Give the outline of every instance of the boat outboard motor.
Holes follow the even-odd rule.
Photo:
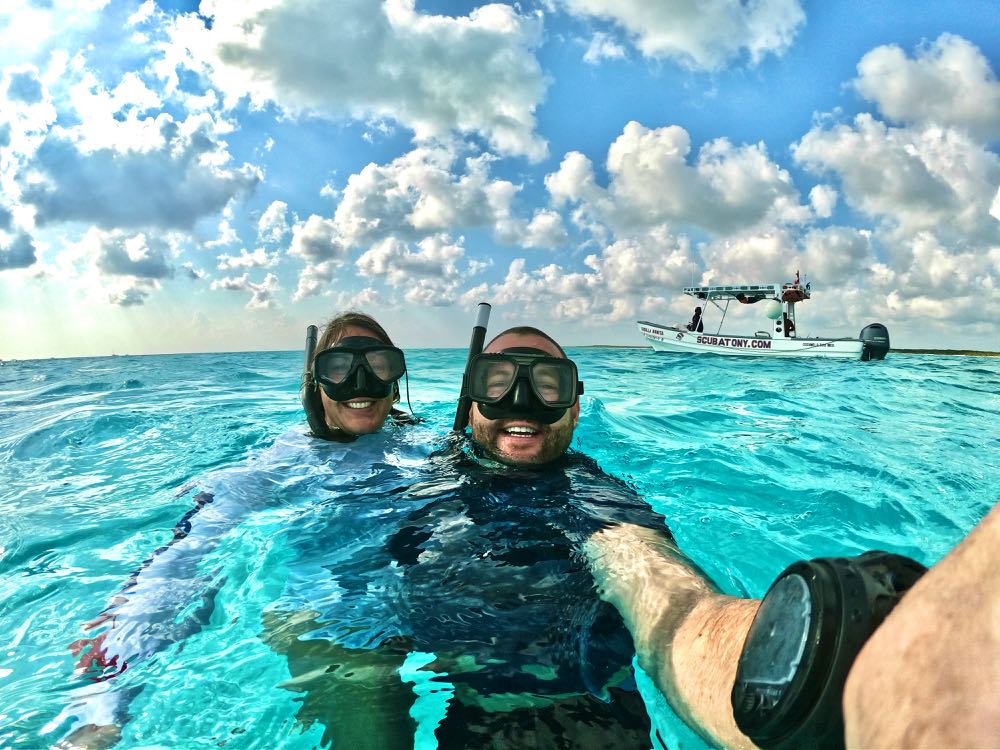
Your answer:
[[[890,344],[889,335],[886,327],[880,323],[874,323],[866,326],[860,333],[859,337],[863,343],[863,349],[861,359],[863,361],[878,360],[883,360],[890,348]]]

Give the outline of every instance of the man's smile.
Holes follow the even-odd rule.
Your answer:
[[[533,427],[525,425],[509,425],[500,431],[506,435],[516,437],[530,437],[538,434],[540,431]]]

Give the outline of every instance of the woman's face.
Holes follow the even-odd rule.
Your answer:
[[[393,394],[381,399],[374,399],[370,397],[363,397],[341,402],[332,400],[320,389],[326,423],[332,429],[338,429],[353,435],[365,434],[379,431],[390,412],[394,399]],[[355,336],[365,336],[381,340],[377,333],[367,328],[356,326],[347,326],[330,345],[331,347],[344,338]]]

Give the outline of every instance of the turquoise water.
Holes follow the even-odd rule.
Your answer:
[[[299,598],[342,595],[317,590],[316,552],[348,560],[379,543],[388,518],[406,508],[372,504],[357,488],[372,479],[371,457],[378,455],[386,477],[403,485],[417,475],[450,426],[465,352],[457,350],[408,351],[412,404],[425,423],[375,436],[357,456],[301,438],[304,422],[297,401],[298,352],[125,357],[4,363],[0,368],[0,747],[47,747],[66,729],[65,712],[82,690],[68,647],[153,550],[165,544],[201,489],[219,496],[200,523],[218,523],[217,541],[198,551],[190,592],[181,585],[143,592],[148,606],[171,612],[160,632],[133,634],[154,652],[112,681],[125,687],[152,684],[132,699],[120,747],[202,747],[311,748],[320,744],[321,728],[296,725],[300,695],[279,685],[289,679],[287,660],[261,640],[262,613],[275,612]],[[635,488],[668,522],[681,547],[729,593],[759,596],[782,568],[797,558],[882,548],[908,554],[929,565],[942,557],[1000,497],[1000,359],[893,355],[883,362],[767,362],[653,353],[642,349],[571,349],[587,387],[574,446]],[[670,747],[705,747],[658,705],[653,710]],[[200,628],[183,631],[206,589],[214,595],[209,618]],[[352,543],[333,549],[303,546],[348,527]],[[434,695],[426,695],[422,706],[433,714]],[[390,628],[392,608],[381,614]]]

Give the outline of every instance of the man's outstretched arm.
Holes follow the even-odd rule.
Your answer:
[[[1000,506],[999,502],[970,534],[913,586],[861,650],[849,674],[844,693],[844,711],[847,746],[862,748],[940,748],[944,747],[993,748],[1000,746],[1000,609]]]
[[[748,631],[760,602],[720,595],[709,580],[664,535],[636,525],[623,524],[596,532],[584,545],[602,596],[618,609],[633,637],[640,664],[685,722],[714,742],[730,748],[754,748],[753,744],[736,726],[730,701],[738,660]]]

